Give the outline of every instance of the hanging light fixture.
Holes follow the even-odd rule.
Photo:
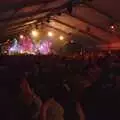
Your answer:
[[[61,41],[65,39],[64,38],[61,34],[59,37],[59,38]]]
[[[24,35],[20,35],[20,39],[24,39]]]
[[[31,32],[32,37],[38,37],[39,36],[39,32],[35,29],[34,28]]]
[[[53,34],[50,30],[48,33],[49,38],[50,37],[54,36],[53,35]]]

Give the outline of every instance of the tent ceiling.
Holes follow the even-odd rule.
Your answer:
[[[116,23],[119,25],[120,18],[119,14],[120,8],[119,6],[120,2],[119,0],[94,0],[91,2],[87,2],[83,4],[81,4],[73,5],[73,10],[71,14],[68,13],[66,9],[67,8],[67,4],[69,0],[35,0],[37,1],[31,0],[11,0],[11,3],[9,3],[9,0],[3,0],[5,1],[0,1],[0,14],[1,12],[0,21],[0,25],[1,31],[0,31],[3,35],[4,38],[4,36],[13,35],[28,30],[32,24],[40,25],[41,21],[43,26],[51,27],[52,28],[67,35],[71,34],[76,35],[75,39],[79,38],[83,39],[83,35],[86,41],[87,39],[89,44],[90,42],[88,41],[92,41],[96,44],[102,44],[112,42],[118,42],[120,38],[120,33],[119,31],[115,32],[111,32],[109,28],[109,27],[112,23]],[[50,15],[50,22],[46,22],[46,21]],[[59,11],[60,12],[64,13],[62,15],[58,15]]]

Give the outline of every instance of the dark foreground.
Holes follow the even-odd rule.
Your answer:
[[[59,104],[61,105],[64,111],[63,119],[70,120],[76,119],[97,120],[107,120],[105,119],[113,120],[120,119],[120,64],[120,60],[119,56],[114,56],[108,55],[110,56],[98,57],[91,59],[86,59],[85,56],[78,59],[69,58],[56,56],[1,56],[0,61],[0,114],[1,112],[0,119],[19,120],[27,119],[31,120],[35,119],[36,120],[41,119],[46,120],[43,116],[43,110],[41,106],[46,105],[46,101],[49,101],[52,97]],[[35,106],[33,103],[33,96],[37,97],[40,104],[36,105],[39,108],[34,110]],[[35,113],[39,113],[37,117],[33,117]],[[79,103],[81,110],[76,108]],[[50,120],[50,117],[46,118]]]

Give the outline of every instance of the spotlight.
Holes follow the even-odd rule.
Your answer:
[[[37,30],[32,30],[32,32],[31,33],[33,37],[38,37],[39,34]]]
[[[114,31],[114,32],[118,30],[119,27],[118,24],[114,23],[115,24],[111,24],[109,29],[112,31]]]
[[[63,36],[59,36],[59,38],[61,41],[65,39],[64,38]]]
[[[22,35],[20,35],[20,39],[23,39],[25,37]]]
[[[48,36],[51,37],[53,36],[53,33],[52,32],[48,32]]]
[[[111,29],[115,29],[115,26],[113,25],[110,26]]]

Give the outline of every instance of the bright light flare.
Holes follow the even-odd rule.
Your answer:
[[[12,47],[8,50],[12,51],[15,51],[15,48]]]
[[[109,27],[113,28],[111,29],[114,29],[114,26],[113,25]]]
[[[20,35],[20,39],[24,39],[24,36],[22,35]]]
[[[39,33],[37,30],[32,30],[31,34],[32,34],[33,37],[38,37]]]
[[[111,25],[110,28],[113,29],[115,28],[114,25]]]
[[[59,38],[61,41],[65,39],[64,38],[63,36],[59,36]]]
[[[118,27],[116,24],[114,24],[110,26],[111,31],[116,31]]]
[[[53,36],[53,33],[52,32],[48,32],[48,36],[51,37]]]

